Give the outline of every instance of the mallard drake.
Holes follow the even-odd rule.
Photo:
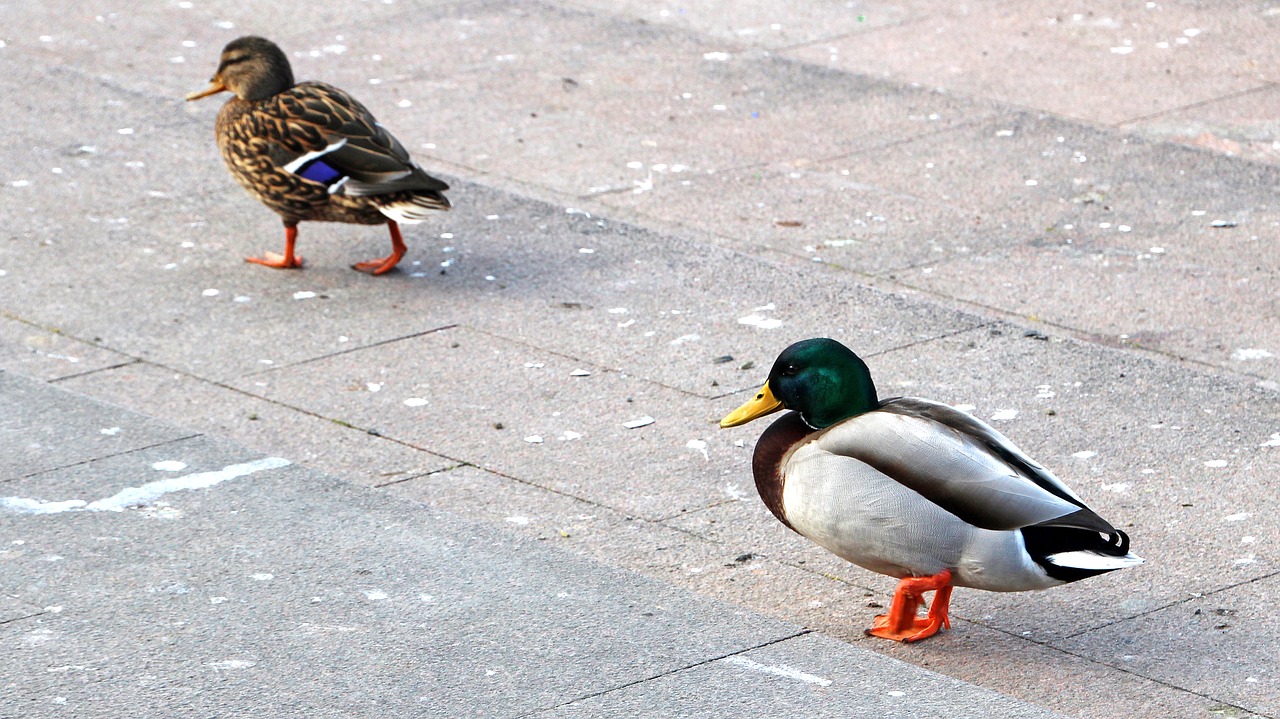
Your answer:
[[[835,339],[802,340],[786,348],[776,360],[761,391],[721,421],[721,427],[734,427],[781,409],[792,410],[765,430],[754,449],[753,472],[761,499],[781,523],[849,562],[900,579],[888,614],[879,616],[867,634],[907,642],[928,638],[949,624],[948,609],[953,585],[1002,592],[1041,589],[1140,564],[1143,560],[1129,552],[1129,537],[1088,508],[1075,493],[996,430],[965,412],[931,400],[905,397],[879,400],[866,363]],[[916,617],[924,592],[936,591],[926,617]]]
[[[221,108],[216,123],[217,145],[230,172],[245,189],[282,217],[286,240],[284,255],[268,253],[263,257],[248,257],[246,261],[277,268],[296,268],[304,261],[294,253],[299,221],[320,221],[388,225],[394,249],[389,256],[355,264],[352,268],[378,275],[393,269],[407,250],[397,223],[423,222],[429,212],[451,208],[443,193],[449,185],[425,173],[402,146],[361,103],[340,89],[321,82],[295,83],[288,59],[278,46],[262,37],[244,36],[226,44],[208,88],[186,95],[188,102],[229,90],[235,95]]]

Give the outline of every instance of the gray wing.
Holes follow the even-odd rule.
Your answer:
[[[943,404],[915,398],[900,398],[884,401],[879,409],[833,426],[818,440],[824,449],[860,460],[976,527],[995,530],[1010,530],[1034,525],[1071,527],[1113,533],[1115,528],[1086,507],[1073,492],[994,429],[971,416]]]

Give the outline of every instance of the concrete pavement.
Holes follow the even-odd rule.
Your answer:
[[[579,582],[621,570],[639,596],[681,587],[815,632],[842,661],[871,662],[867,649],[1069,716],[1280,716],[1275,620],[1280,351],[1276,330],[1276,207],[1274,34],[1280,13],[1268,3],[1068,5],[987,1],[934,10],[932,3],[760,4],[729,14],[720,4],[437,2],[308,4],[308,10],[214,2],[120,9],[102,3],[7,7],[0,85],[16,108],[5,135],[0,266],[0,368],[71,391],[46,396],[14,377],[5,398],[35,413],[12,455],[27,464],[0,479],[0,495],[75,461],[82,435],[121,424],[60,429],[93,396],[146,417],[137,435],[99,435],[83,460],[140,457],[166,442],[233,442],[295,463],[283,473],[319,472],[380,489],[354,505],[411,518],[426,503],[442,534],[482,531],[495,542],[557,546],[592,560],[524,557],[511,572],[572,561]],[[750,488],[749,450],[759,428],[722,431],[713,426],[790,340],[835,335],[867,357],[881,390],[972,406],[1129,532],[1145,567],[1033,595],[956,594],[952,632],[905,648],[860,637],[893,585],[809,547],[769,517]],[[356,93],[430,170],[450,179],[457,210],[407,232],[411,251],[399,273],[371,279],[346,268],[385,250],[385,234],[368,227],[303,225],[301,272],[271,272],[240,261],[282,242],[278,222],[227,178],[211,142],[216,101],[185,105],[178,98],[204,83],[225,40],[250,31],[273,37],[289,51],[298,77],[327,79]],[[650,680],[601,697],[615,707],[646,706],[653,690],[675,703],[697,672]],[[150,510],[157,539],[185,551],[183,517]],[[47,501],[110,496],[105,470]],[[99,514],[0,515],[5,532],[30,520],[83,522]],[[759,646],[760,617],[712,614]],[[386,547],[385,564],[421,570],[397,545]],[[29,586],[3,586],[11,602],[34,607]],[[693,648],[667,668],[691,666],[717,653]],[[0,629],[12,641],[34,618],[24,614]],[[588,682],[569,681],[559,697],[582,698]],[[288,507],[334,506],[309,492]],[[874,683],[843,688],[872,699]]]
[[[850,709],[891,717],[986,716],[991,712],[1050,717],[1033,706],[740,609],[510,533],[332,477],[214,438],[169,428],[154,420],[42,383],[0,372],[6,414],[0,425],[4,577],[0,632],[3,717],[243,716],[420,717],[720,716],[725,712],[763,714],[785,709],[806,716],[846,716]]]

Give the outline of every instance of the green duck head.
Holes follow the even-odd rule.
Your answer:
[[[195,100],[225,91],[230,91],[242,100],[254,101],[269,98],[293,86],[294,82],[290,64],[284,52],[274,43],[264,38],[255,36],[244,36],[230,42],[223,49],[219,65],[207,88],[187,95],[186,100]]]
[[[867,366],[856,354],[837,341],[826,338],[815,338],[794,343],[785,349],[776,360],[765,384],[757,395],[720,421],[721,428],[737,426],[781,409],[796,410],[808,425],[816,429],[822,429],[842,420],[875,409],[878,404],[877,394]]]

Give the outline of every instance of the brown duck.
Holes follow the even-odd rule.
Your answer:
[[[320,221],[388,225],[394,250],[389,256],[351,265],[355,269],[378,275],[393,269],[407,251],[397,223],[422,223],[430,211],[447,210],[451,205],[443,193],[449,185],[425,173],[402,146],[361,103],[342,90],[321,82],[295,83],[290,65],[281,48],[265,38],[246,35],[227,44],[208,88],[185,96],[190,101],[228,90],[236,95],[223,106],[216,121],[217,144],[230,173],[249,192],[282,217],[286,240],[284,255],[269,252],[263,257],[248,257],[246,261],[277,268],[299,268],[304,260],[294,252],[299,221]]]

